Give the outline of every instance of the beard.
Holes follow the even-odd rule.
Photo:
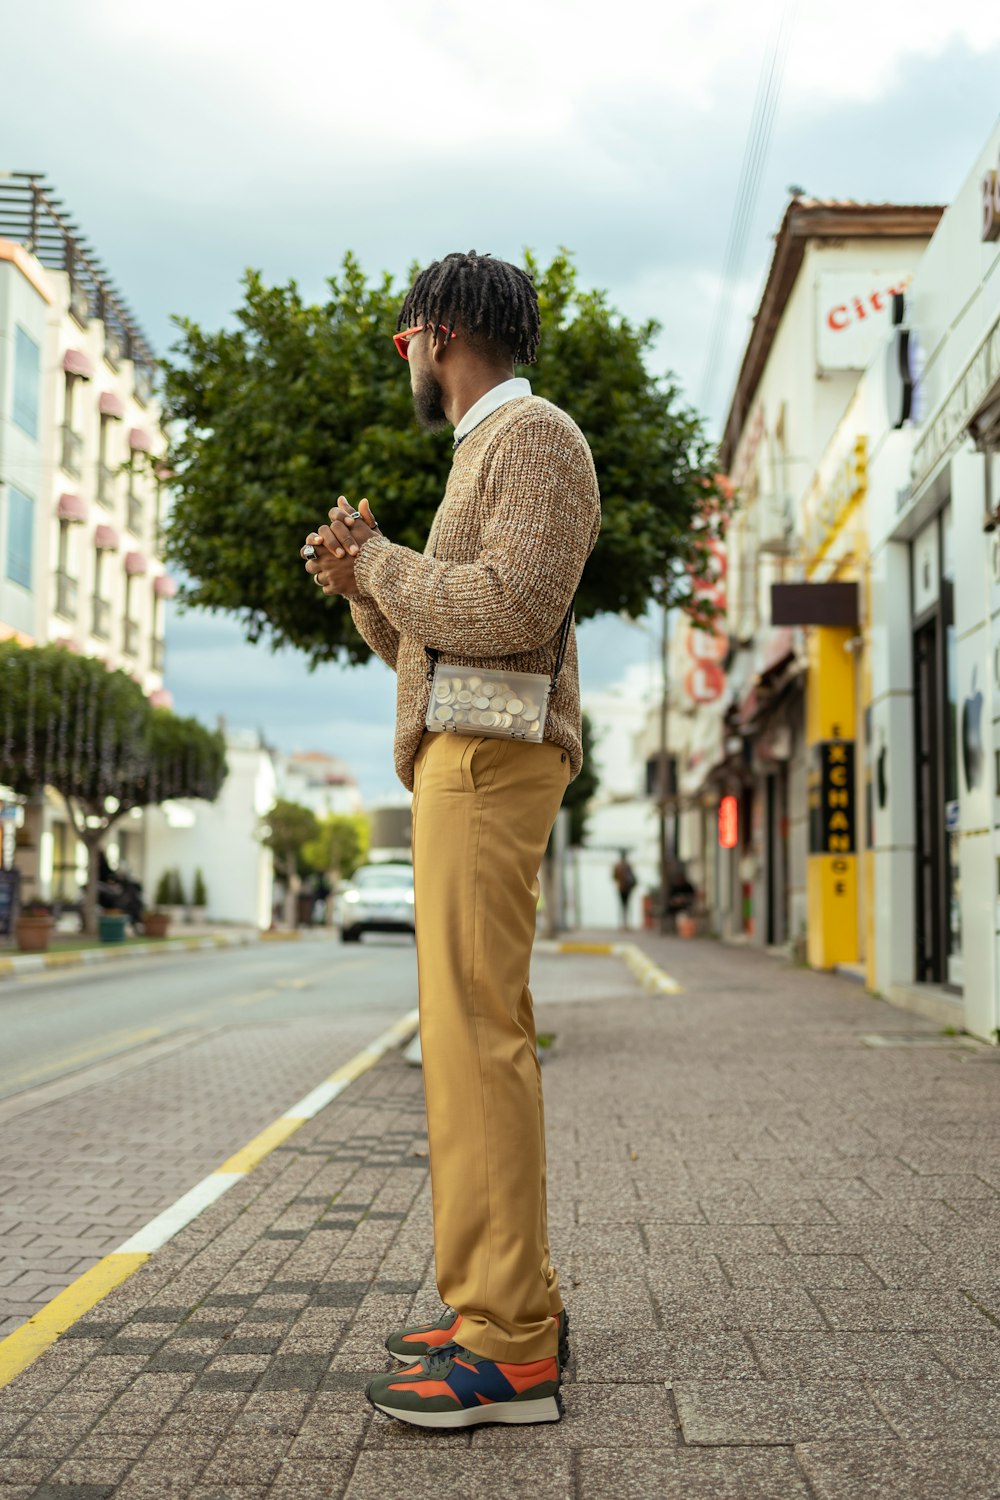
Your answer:
[[[441,386],[430,371],[424,371],[413,386],[412,392],[415,414],[419,425],[426,430],[435,432],[447,429],[449,423],[443,407]]]

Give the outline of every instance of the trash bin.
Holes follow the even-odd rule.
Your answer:
[[[126,934],[127,916],[123,913],[101,913],[99,917],[99,940],[106,944],[117,944],[125,942]]]

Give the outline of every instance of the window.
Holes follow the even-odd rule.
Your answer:
[[[38,421],[40,378],[40,354],[39,347],[26,331],[19,324],[16,328],[13,402],[13,421],[31,438],[38,438]]]
[[[6,571],[8,579],[29,589],[32,587],[32,571],[34,512],[34,501],[13,486],[8,486],[7,556]]]

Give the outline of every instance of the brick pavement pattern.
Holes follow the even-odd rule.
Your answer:
[[[930,1024],[867,997],[858,986],[717,944],[648,940],[649,949],[686,987],[679,997],[648,997],[622,974],[613,999],[580,998],[593,958],[563,958],[565,1001],[539,1007],[539,1028],[556,1034],[545,1072],[550,1153],[552,1238],[573,1320],[573,1353],[563,1390],[566,1414],[559,1426],[437,1434],[404,1427],[370,1411],[361,1390],[370,1372],[388,1367],[381,1341],[394,1324],[436,1315],[420,1076],[393,1054],[262,1163],[0,1394],[0,1500],[302,1500],[486,1493],[561,1500],[997,1500],[1000,1485],[1000,1052],[944,1036]]]
[[[300,1017],[293,1023],[266,1023],[216,1028],[214,1034],[165,1039],[168,1050],[130,1068],[128,1058],[115,1062],[127,1069],[118,1077],[0,1121],[0,1338],[6,1336],[82,1273],[151,1220],[297,1100],[327,1073],[368,1044],[379,1021],[362,1016],[319,1021]]]

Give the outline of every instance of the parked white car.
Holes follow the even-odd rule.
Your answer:
[[[412,864],[385,863],[361,866],[339,895],[337,914],[342,942],[358,942],[364,932],[414,932],[414,881]]]

